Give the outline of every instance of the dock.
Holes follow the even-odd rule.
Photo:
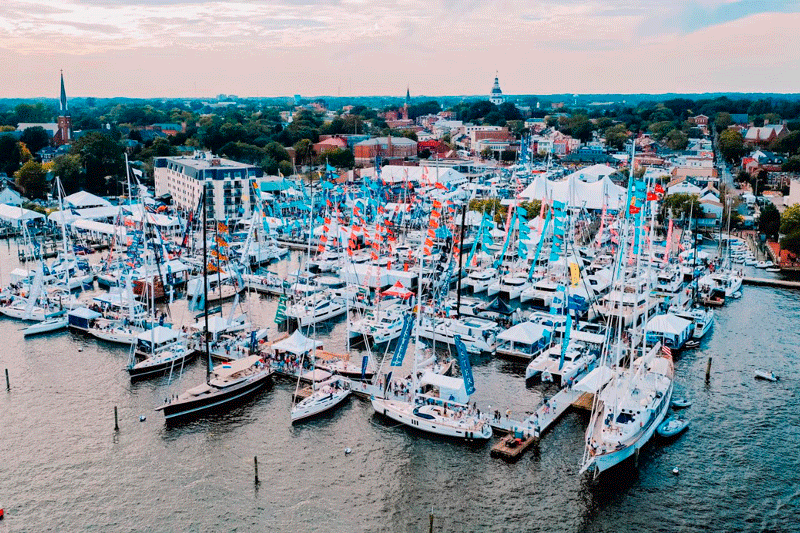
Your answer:
[[[509,462],[513,462],[519,459],[526,449],[536,442],[538,442],[538,438],[531,435],[523,436],[523,438],[518,438],[512,433],[505,436],[497,443],[493,446],[490,453],[491,457],[497,457]]]
[[[800,281],[794,281],[779,279],[771,279],[747,277],[742,277],[743,284],[757,286],[762,286],[778,288],[796,289],[800,289]]]
[[[593,407],[594,397],[593,393],[584,393],[572,402],[572,406],[578,409],[589,411],[591,411]]]

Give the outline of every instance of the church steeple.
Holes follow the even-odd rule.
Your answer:
[[[68,107],[63,75],[63,69],[61,75],[60,107],[58,119],[57,118],[58,129],[53,139],[53,145],[60,146],[66,144],[70,144],[73,140],[73,134],[71,124],[71,119]]]
[[[410,89],[407,85],[407,91],[405,101],[406,106],[411,105]]]
[[[61,82],[60,105],[60,116],[69,116],[68,104],[66,95],[63,74],[63,69],[61,72]]]

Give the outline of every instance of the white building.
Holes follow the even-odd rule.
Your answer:
[[[498,76],[496,75],[489,97],[489,101],[495,105],[499,105],[505,102],[505,98],[501,90],[499,83]]]
[[[238,220],[250,217],[256,200],[253,190],[253,185],[262,181],[264,171],[259,167],[213,156],[209,153],[200,153],[190,157],[160,157],[154,159],[155,196],[170,194],[175,205],[185,210],[193,211],[198,209],[203,183],[205,183],[209,201],[208,217],[220,220]]]

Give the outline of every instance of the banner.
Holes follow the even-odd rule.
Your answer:
[[[571,329],[572,323],[572,319],[570,314],[568,312],[566,319],[565,328],[563,337],[562,342],[562,347],[560,356],[559,367],[560,371],[563,367],[565,359],[565,355],[568,347]]]
[[[365,377],[369,359],[368,355],[364,355],[362,360],[361,371],[361,381],[365,380]]]
[[[460,335],[454,335],[454,339],[458,361],[464,381],[466,393],[471,396],[475,391],[474,380],[469,359],[469,356],[466,347],[462,341]]]
[[[570,266],[571,282],[571,287],[577,287],[580,279],[580,273],[578,264],[570,261],[569,268]]]
[[[397,367],[401,366],[403,361],[404,356],[407,349],[410,338],[413,325],[410,314],[405,314],[404,318],[403,327],[401,331],[401,335],[392,358],[390,366]]]
[[[286,303],[287,299],[286,296],[280,296],[275,318],[273,322],[280,324],[286,320],[286,313],[285,315],[286,307]]]

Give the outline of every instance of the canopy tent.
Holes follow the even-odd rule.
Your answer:
[[[126,238],[127,234],[126,228],[96,221],[81,219],[77,219],[72,224],[72,228],[91,233],[107,235],[112,236],[116,235],[118,238],[122,239]]]
[[[323,346],[322,342],[311,339],[303,335],[298,328],[290,337],[289,337],[273,344],[272,347],[275,352],[286,352],[298,356],[305,354],[315,349]]]
[[[37,220],[44,220],[45,216],[40,213],[19,207],[6,204],[0,204],[0,220],[11,224],[15,226],[20,226],[24,221]]]
[[[439,389],[439,398],[445,401],[455,401],[461,403],[468,403],[469,397],[466,391],[463,379],[446,376],[429,371],[426,371],[420,379],[420,384],[424,389],[427,385]]]
[[[563,202],[571,207],[600,210],[604,207],[614,210],[619,209],[620,205],[625,201],[627,193],[625,188],[613,183],[609,177],[605,176],[597,181],[590,183],[583,181],[574,173],[560,181],[553,181],[546,178],[542,175],[537,175],[536,179],[519,195],[522,200],[547,199]]]
[[[511,327],[497,335],[497,340],[510,342],[520,344],[531,345],[546,337],[549,330],[545,326],[526,321]]]
[[[273,181],[264,181],[260,183],[260,190],[263,192],[274,192],[283,191],[287,190],[292,189],[292,183],[284,179]]]
[[[380,177],[383,182],[387,184],[401,184],[406,182],[422,184],[433,184],[437,182],[446,185],[461,185],[468,182],[466,175],[451,168],[430,168],[426,166],[409,166],[387,165],[381,168]],[[376,172],[375,168],[367,168],[362,170],[361,174],[362,178],[376,179]]]
[[[100,197],[85,191],[79,191],[64,198],[64,202],[67,207],[79,209],[83,208],[102,207],[110,207],[112,204],[108,201]]]
[[[385,291],[381,292],[382,296],[387,296],[399,298],[406,300],[414,296],[413,290],[406,289],[400,281],[397,281],[394,285]]]
[[[592,183],[608,177],[617,172],[617,169],[603,164],[597,164],[579,170],[567,176],[567,178],[573,177],[573,176],[585,182]]]
[[[691,327],[692,322],[672,314],[665,314],[663,315],[658,315],[649,320],[646,327],[648,333],[667,334],[677,336],[679,336]]]
[[[595,394],[613,377],[614,370],[606,366],[598,366],[582,379],[573,385],[573,390]]]

